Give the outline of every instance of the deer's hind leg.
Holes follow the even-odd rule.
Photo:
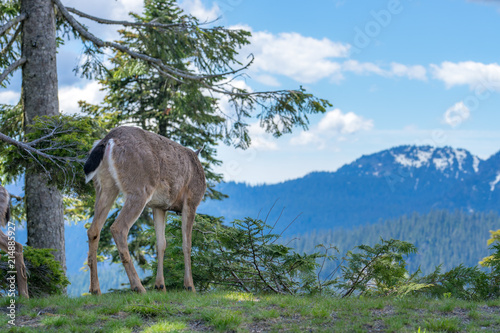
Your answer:
[[[157,274],[155,284],[155,289],[165,292],[165,286],[163,269],[164,259],[164,255],[166,247],[165,228],[165,217],[166,213],[164,210],[157,208],[153,208],[153,214],[154,224],[156,237],[157,257]]]
[[[192,235],[192,231],[194,223],[196,212],[196,206],[192,206],[187,199],[182,210],[182,233],[183,241],[182,246],[183,250],[185,267],[184,282],[184,288],[189,291],[195,292],[195,289],[192,276],[191,259]]]
[[[119,252],[120,257],[125,269],[130,282],[130,286],[132,290],[142,293],[146,292],[145,288],[142,285],[135,269],[129,252],[127,239],[129,231],[140,215],[149,199],[150,194],[145,191],[142,193],[126,194],[126,200],[117,218],[110,228],[115,242]]]

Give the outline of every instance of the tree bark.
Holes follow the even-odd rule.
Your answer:
[[[28,125],[32,124],[36,116],[59,115],[57,70],[56,63],[56,37],[54,7],[51,0],[21,0],[21,11],[29,16],[23,23],[22,34],[22,57],[26,59],[22,73],[22,97],[24,105],[25,131],[29,131]],[[61,264],[66,272],[64,230],[64,219],[62,195],[56,187],[48,185],[46,174],[27,172],[25,176],[25,187],[28,241],[28,245],[37,248],[55,248],[54,256]]]

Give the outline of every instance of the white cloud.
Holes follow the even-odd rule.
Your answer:
[[[219,7],[215,1],[211,8],[206,8],[200,0],[185,0],[178,4],[180,8],[199,19],[202,22],[215,20],[221,15],[221,11]]]
[[[343,71],[352,72],[359,75],[371,74],[375,74],[383,76],[387,76],[390,74],[386,71],[385,71],[379,66],[373,63],[366,62],[362,63],[356,60],[348,60],[343,63],[342,68]]]
[[[83,100],[89,103],[96,104],[102,102],[106,92],[100,90],[101,87],[99,83],[95,82],[91,82],[82,88],[74,86],[65,87],[59,88],[59,107],[62,113],[67,114],[72,114],[77,113],[81,110],[78,106],[78,101]]]
[[[14,105],[18,103],[20,99],[20,94],[21,93],[10,90],[6,90],[8,91],[1,91],[0,94],[0,104],[5,104]]]
[[[355,60],[346,60],[342,65],[342,70],[348,72],[352,72],[358,75],[376,74],[385,77],[406,77],[409,79],[421,80],[423,81],[427,80],[427,72],[424,66],[419,65],[409,66],[402,64],[394,62],[390,64],[390,68],[385,69],[378,65],[373,63],[367,62],[359,62]]]
[[[290,141],[290,144],[295,145],[302,145],[317,144],[320,149],[325,147],[328,140],[335,137],[339,141],[346,141],[345,135],[357,133],[357,132],[371,130],[373,127],[373,120],[366,119],[352,112],[344,113],[339,109],[334,109],[334,110],[327,112],[317,125],[309,131],[301,131],[298,136],[293,137]]]
[[[93,0],[88,0],[84,1],[78,0],[62,0],[65,6],[76,8],[81,11],[97,17],[115,20],[131,20],[130,12],[141,14],[144,8],[144,0],[117,0],[113,1]],[[186,12],[198,18],[201,22],[214,20],[218,18],[221,12],[217,4],[215,2],[211,8],[206,8],[200,0],[184,0],[177,5]],[[118,38],[117,30],[123,27],[116,25],[105,25],[94,23],[86,19],[83,19],[76,15],[72,14],[79,20],[89,27],[91,32],[102,38],[109,40]]]
[[[427,80],[427,69],[421,65],[406,65],[394,62],[383,65],[370,62],[361,62],[348,58],[352,46],[346,43],[336,42],[326,38],[320,39],[304,36],[295,32],[274,34],[262,31],[254,32],[249,25],[234,25],[231,29],[242,29],[252,32],[251,43],[240,50],[240,60],[244,63],[248,62],[247,56],[252,53],[255,57],[249,73],[255,80],[270,86],[280,86],[279,82],[275,76],[282,75],[301,83],[313,83],[328,77],[332,82],[338,82],[344,79],[344,73],[349,72],[359,75],[366,75],[373,74],[389,78],[404,77],[413,80]]]
[[[304,145],[315,144],[321,149],[324,147],[325,143],[324,139],[320,138],[317,134],[311,131],[301,131],[298,136],[295,136],[290,139],[290,143],[293,145]]]
[[[344,113],[339,109],[335,109],[328,112],[325,115],[318,124],[317,128],[319,132],[324,133],[335,134],[333,135],[342,134],[351,134],[363,130],[368,130],[373,128],[373,120],[367,120],[360,116],[359,116],[352,112]]]
[[[260,126],[259,122],[257,122],[252,124],[248,127],[248,131],[251,139],[251,148],[258,150],[277,150],[278,146],[275,139],[268,133],[266,133],[265,129]]]
[[[391,73],[395,76],[403,77],[407,77],[410,79],[422,80],[423,81],[427,80],[427,72],[424,66],[419,65],[409,66],[393,62],[392,64],[391,62]]]
[[[432,64],[431,66],[433,77],[444,82],[448,88],[458,85],[468,85],[472,89],[478,89],[482,91],[487,90],[493,90],[500,91],[500,65],[496,63],[486,64],[470,61],[456,63],[448,62],[444,62],[439,65]]]
[[[331,59],[338,58],[343,58],[347,57],[349,53],[350,45],[332,41],[326,38],[318,39],[303,36],[295,32],[275,34],[260,31],[253,33],[250,39],[251,44],[243,48],[240,53],[244,62],[244,57],[251,53],[256,57],[250,69],[260,74],[275,75],[275,74],[287,76],[297,81],[305,83],[310,83],[315,82],[323,78],[329,77],[337,79],[341,77],[341,65]],[[235,26],[231,28],[239,29],[252,30],[248,26]]]
[[[457,103],[451,107],[447,109],[444,115],[444,122],[452,127],[456,127],[457,126],[470,117],[470,111],[468,107],[462,101]]]

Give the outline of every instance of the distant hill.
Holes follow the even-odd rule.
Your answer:
[[[285,208],[280,218],[283,223],[290,222],[300,214],[299,218],[287,230],[286,234],[299,234],[313,230],[329,229],[341,227],[347,228],[398,217],[415,212],[424,213],[440,209],[451,211],[458,210],[469,212],[500,211],[500,152],[487,159],[483,160],[463,149],[456,149],[449,147],[438,148],[429,146],[401,146],[364,156],[334,172],[313,172],[302,178],[271,185],[250,186],[245,184],[230,182],[220,184],[217,189],[230,196],[227,200],[204,202],[197,211],[218,216],[224,216],[227,221],[247,216],[264,218],[277,199],[276,204],[268,219],[272,223],[280,216],[281,210]]]

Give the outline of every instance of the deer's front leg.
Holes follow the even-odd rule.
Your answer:
[[[89,293],[96,295],[100,295],[101,293],[98,277],[97,268],[97,250],[100,237],[100,233],[105,222],[108,214],[118,194],[118,189],[113,187],[100,189],[96,188],[96,192],[95,215],[92,224],[87,232],[89,245],[88,260],[87,262],[90,270],[90,284]]]

